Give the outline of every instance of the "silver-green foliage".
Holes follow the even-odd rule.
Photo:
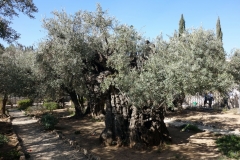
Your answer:
[[[240,49],[237,49],[233,50],[233,52],[232,57],[231,55],[228,63],[229,67],[228,68],[230,73],[234,76],[235,82],[237,84],[239,84],[240,80]]]
[[[121,70],[126,72],[119,72],[119,74],[114,77],[110,77],[106,79],[105,84],[114,84],[125,94],[130,98],[133,104],[139,107],[153,103],[155,105],[165,104],[172,105],[174,95],[181,93],[186,93],[194,94],[197,92],[202,92],[206,90],[217,90],[222,92],[232,85],[232,76],[227,71],[227,67],[225,59],[225,55],[221,47],[221,42],[218,41],[213,31],[200,28],[186,31],[181,37],[176,36],[170,37],[170,41],[164,41],[161,36],[156,38],[154,52],[150,53],[148,60],[143,61],[142,67],[139,69],[128,69],[123,67],[124,59],[120,58],[114,62],[117,67],[122,66]],[[139,58],[146,51],[143,49],[138,52]],[[119,53],[123,55],[123,53]]]
[[[109,70],[112,73],[101,83],[102,91],[106,91],[112,86],[120,90],[122,94],[126,95],[133,104],[139,107],[152,103],[156,105],[165,104],[171,105],[174,95],[181,93],[192,93],[201,92],[205,90],[214,90],[223,91],[232,84],[232,77],[226,70],[225,54],[222,48],[222,43],[216,37],[213,31],[201,28],[188,30],[182,33],[180,37],[176,34],[167,41],[163,40],[162,36],[158,36],[153,43],[147,43],[140,33],[135,30],[133,26],[123,25],[103,11],[99,4],[95,12],[80,11],[72,15],[69,15],[63,11],[61,12],[53,12],[55,18],[44,19],[43,27],[48,31],[48,39],[39,45],[37,60],[39,67],[38,75],[44,79],[45,84],[45,88],[58,88],[63,85],[66,87],[74,89],[79,93],[86,93],[86,79],[93,77],[96,71],[101,72],[94,68],[93,63],[98,63],[105,71]],[[136,65],[131,67],[130,62],[136,58]]]
[[[0,38],[9,43],[11,43],[19,38],[21,36],[13,29],[12,29],[10,25],[13,18],[14,17],[19,15],[19,11],[20,12],[26,15],[31,18],[34,18],[33,13],[37,12],[38,10],[32,0],[1,0],[0,3],[0,18],[1,16],[0,25]]]
[[[43,26],[48,32],[47,40],[40,43],[37,53],[38,75],[40,80],[42,79],[43,84],[39,89],[46,93],[47,89],[55,90],[63,86],[68,89],[73,90],[82,95],[87,94],[86,81],[99,74],[99,68],[96,68],[96,65],[101,66],[101,69],[106,71],[112,68],[118,71],[125,69],[129,69],[128,64],[130,59],[129,55],[136,53],[138,48],[137,46],[141,36],[130,26],[120,24],[112,17],[108,16],[107,11],[103,11],[100,5],[98,4],[96,12],[80,11],[72,15],[68,15],[65,11],[57,12],[53,12],[54,18],[45,18],[43,21]],[[115,62],[121,59],[121,65]],[[107,58],[110,61],[106,62]],[[97,55],[100,58],[96,58]]]
[[[34,65],[34,55],[32,50],[27,51],[21,48],[22,47],[17,47],[12,45],[5,49],[4,53],[0,55],[0,89],[2,94],[12,94],[25,96],[30,94],[33,92],[34,88],[33,83],[34,85],[34,75],[32,69]]]

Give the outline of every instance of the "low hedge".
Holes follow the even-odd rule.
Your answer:
[[[59,105],[55,102],[44,102],[43,106],[48,110],[53,111],[51,110],[59,109]]]
[[[32,106],[33,102],[32,100],[28,99],[25,99],[21,100],[17,102],[19,109],[24,110],[31,106]]]

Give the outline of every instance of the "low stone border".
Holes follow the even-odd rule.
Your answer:
[[[22,147],[22,140],[15,131],[13,127],[12,122],[13,119],[10,115],[8,109],[6,109],[7,113],[8,117],[9,115],[8,122],[11,123],[13,135],[16,137],[18,142],[16,146],[17,147],[16,151],[17,150],[20,157],[19,156],[19,160],[26,160],[23,148]]]
[[[65,135],[60,132],[62,131],[53,130],[52,133],[56,134],[57,138],[61,139],[62,140],[66,143],[67,143],[79,152],[80,152],[85,155],[88,159],[89,160],[101,160],[101,158],[100,157],[95,155],[86,149],[80,146],[77,141],[74,141],[70,139],[66,138],[66,136]]]
[[[87,160],[101,160],[101,158],[100,157],[95,155],[86,149],[80,146],[77,141],[74,141],[70,139],[67,139],[65,135],[63,135],[61,131],[53,130],[52,133],[56,135],[58,139],[63,140],[66,144],[67,142],[70,146],[74,147],[74,149],[83,154],[89,159]],[[40,122],[40,118],[36,118],[35,116],[32,117],[28,115],[25,115],[33,119],[35,119],[39,122]],[[21,160],[25,160],[25,158],[24,153],[23,156],[24,159],[19,159]],[[21,112],[26,113],[24,110],[21,110]]]

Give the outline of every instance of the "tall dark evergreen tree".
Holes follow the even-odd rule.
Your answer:
[[[181,18],[179,22],[179,37],[185,30],[185,21],[183,15],[182,13]]]
[[[216,32],[217,38],[221,40],[222,41],[223,34],[221,28],[220,20],[219,16],[217,21],[216,28]]]

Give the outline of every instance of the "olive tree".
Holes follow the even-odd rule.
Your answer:
[[[232,57],[231,55],[229,60],[231,60],[228,63],[229,67],[228,68],[229,72],[234,78],[236,84],[239,84],[240,74],[239,70],[240,68],[240,49],[235,49],[231,52],[233,52]]]
[[[84,34],[85,30],[81,28],[83,25],[81,19],[82,14],[83,13],[79,12],[74,15],[68,15],[64,12],[53,12],[54,18],[44,19],[43,22],[43,26],[48,32],[48,39],[39,44],[37,55],[38,72],[39,78],[42,83],[40,89],[45,92],[50,92],[54,97],[54,93],[58,90],[62,90],[66,92],[71,98],[75,106],[76,116],[80,116],[83,114],[77,96],[77,91],[84,95],[86,89],[84,89],[85,85],[84,86],[83,63],[83,59],[86,55],[91,56],[91,50],[88,46],[84,39]]]
[[[32,50],[31,50],[26,51],[21,48],[12,45],[5,49],[4,53],[0,55],[1,56],[0,61],[0,77],[1,81],[0,88],[1,92],[0,92],[3,97],[1,103],[2,103],[1,108],[1,112],[0,114],[5,115],[5,108],[7,100],[9,95],[22,96],[29,96],[33,94],[35,90],[35,80],[32,69],[31,69],[34,64],[33,65],[34,59],[34,55]]]
[[[54,12],[55,18],[44,19],[44,27],[48,32],[47,40],[41,43],[38,50],[37,57],[38,70],[44,86],[51,89],[62,89],[69,93],[74,93],[74,97],[78,94],[88,96],[92,110],[97,110],[106,103],[105,128],[100,137],[104,144],[108,145],[115,144],[122,145],[127,141],[133,146],[138,144],[157,145],[171,138],[164,122],[164,114],[165,108],[172,105],[175,95],[180,94],[194,93],[208,89],[224,91],[226,87],[232,83],[232,78],[226,70],[225,63],[225,55],[221,47],[221,43],[217,39],[213,31],[205,30],[201,28],[186,31],[179,37],[177,33],[166,42],[161,36],[157,37],[155,41],[151,42],[147,40],[131,26],[122,24],[110,16],[98,4],[96,12],[79,11],[73,15],[68,15],[64,12]],[[75,109],[81,110],[80,106],[76,100]],[[71,100],[75,101],[73,95]],[[80,111],[78,115],[83,115]]]
[[[13,43],[12,42],[17,40],[20,36],[14,29],[10,27],[11,21],[14,16],[18,16],[19,14],[19,12],[21,12],[25,14],[31,18],[34,18],[33,13],[37,12],[38,10],[34,3],[33,4],[32,0],[1,0],[0,3],[0,38],[9,43]]]
[[[164,110],[166,106],[171,106],[175,95],[180,94],[190,94],[207,90],[217,90],[223,93],[232,83],[232,76],[227,73],[227,69],[225,61],[225,55],[221,48],[221,44],[217,39],[213,31],[200,28],[187,31],[181,35],[181,37],[176,36],[170,37],[169,41],[165,41],[159,36],[152,45],[145,45],[142,43],[137,51],[138,67],[130,68],[129,57],[123,52],[119,52],[110,59],[108,59],[108,64],[117,68],[118,73],[113,76],[106,78],[102,86],[106,89],[115,86],[128,101],[130,108],[126,108],[126,104],[121,103],[121,96],[119,102],[115,100],[115,105],[117,109],[111,108],[114,116],[116,113],[125,115],[122,120],[126,119],[126,122],[131,121],[128,125],[128,132],[123,132],[131,134],[124,137],[129,137],[131,145],[135,145],[139,143],[144,143],[150,145],[157,145],[170,138],[164,120]],[[123,126],[121,119],[115,118],[122,116],[118,115],[114,118],[117,122],[112,123],[112,132],[107,132],[108,134],[103,135],[105,139],[123,139],[125,134],[116,134],[120,129],[114,126],[119,125]]]

